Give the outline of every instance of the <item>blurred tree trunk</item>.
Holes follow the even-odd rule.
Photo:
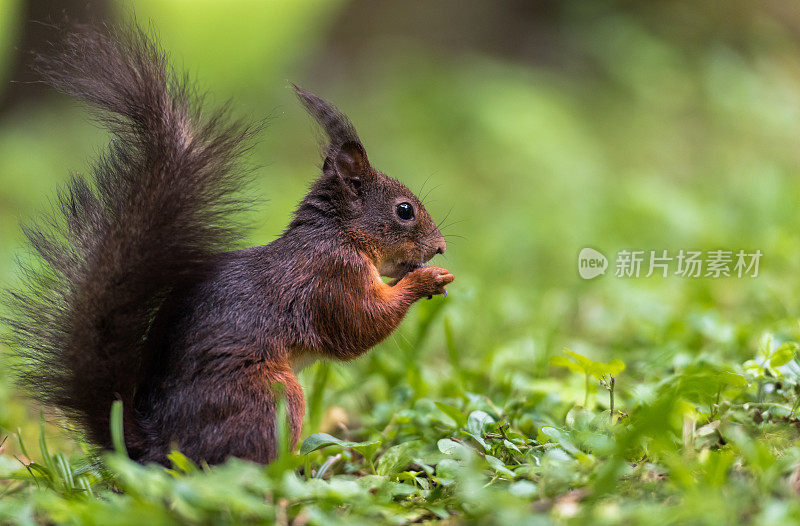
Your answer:
[[[0,90],[0,120],[14,106],[39,98],[47,91],[35,83],[38,79],[31,67],[34,53],[46,51],[58,34],[58,29],[70,24],[81,23],[96,24],[106,22],[113,12],[109,0],[60,0],[56,2],[44,0],[22,0],[20,22],[22,26],[19,37],[13,48],[9,63],[8,81]]]

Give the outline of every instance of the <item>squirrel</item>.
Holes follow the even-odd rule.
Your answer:
[[[97,449],[112,448],[110,413],[114,402],[121,399],[125,447],[132,460],[165,464],[174,447],[194,461],[217,465],[232,456],[267,464],[278,455],[278,404],[285,403],[292,448],[298,444],[305,408],[304,394],[296,375],[298,366],[317,359],[349,361],[362,355],[393,332],[416,300],[442,294],[455,277],[448,271],[425,263],[446,250],[445,238],[419,199],[404,184],[373,168],[352,123],[335,106],[293,84],[296,95],[327,135],[322,168],[282,235],[267,245],[235,250],[232,243],[243,236],[234,214],[249,203],[238,195],[252,170],[242,169],[241,157],[251,146],[257,127],[230,118],[227,108],[213,112],[202,108],[193,88],[169,66],[161,47],[139,28],[84,29],[67,34],[57,52],[36,58],[36,69],[51,86],[94,106],[96,116],[113,135],[109,148],[96,161],[90,179],[76,174],[58,195],[55,212],[38,223],[22,227],[37,263],[24,269],[26,282],[10,294],[9,342],[19,355],[18,381],[40,402],[59,408]]]

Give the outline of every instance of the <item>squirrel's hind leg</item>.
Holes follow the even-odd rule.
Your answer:
[[[178,409],[179,414],[162,414],[159,419],[162,426],[170,428],[162,444],[170,444],[169,449],[176,447],[185,455],[196,462],[204,461],[211,465],[221,463],[231,456],[262,463],[272,462],[278,455],[278,425],[288,425],[291,449],[295,447],[300,436],[305,409],[305,401],[302,388],[288,363],[264,361],[248,361],[237,367],[227,369],[224,374],[209,376],[199,375],[171,393],[170,400],[163,408]],[[285,403],[287,424],[277,421],[279,403]],[[154,455],[152,451],[147,460],[163,461],[167,451]]]
[[[263,361],[250,366],[244,375],[230,379],[228,390],[231,404],[236,410],[217,425],[210,426],[209,432],[216,436],[206,445],[212,449],[199,458],[213,457],[223,452],[228,455],[261,463],[273,462],[279,453],[278,447],[279,426],[284,426],[289,433],[290,448],[295,448],[300,436],[305,409],[305,401],[303,391],[296,377],[288,363]],[[278,422],[278,406],[285,403],[286,422]],[[225,458],[216,458],[219,463]]]

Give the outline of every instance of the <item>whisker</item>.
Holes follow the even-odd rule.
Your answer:
[[[430,176],[428,176],[425,180],[417,193],[417,195],[421,195],[426,185],[430,179]],[[423,201],[423,199],[419,200],[422,201]]]
[[[438,189],[442,186],[442,184],[438,184],[440,185],[437,185],[428,190],[428,192],[422,197],[421,201],[423,201],[424,202],[430,194],[434,191]]]
[[[458,220],[451,222],[441,227],[440,229],[448,228],[461,223],[465,222],[465,220]]]
[[[450,215],[453,209],[452,205],[450,209],[445,216],[436,226],[437,228],[441,227],[439,226],[444,223]]]

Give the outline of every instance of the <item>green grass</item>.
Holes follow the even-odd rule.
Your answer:
[[[310,123],[282,83],[289,78],[335,101],[354,120],[374,164],[424,195],[434,218],[448,217],[448,256],[437,261],[457,275],[447,298],[419,302],[395,335],[355,363],[317,363],[300,375],[308,403],[302,446],[265,467],[234,460],[217,467],[196,466],[175,452],[172,469],[132,464],[120,449],[93,460],[80,440],[62,430],[60,415],[30,403],[11,383],[4,349],[0,376],[0,523],[150,524],[199,523],[357,524],[431,522],[497,524],[669,524],[794,523],[800,519],[800,363],[796,358],[800,332],[800,168],[800,75],[795,71],[799,48],[780,20],[742,6],[728,36],[706,37],[723,24],[715,8],[689,16],[678,7],[625,9],[612,3],[570,8],[548,22],[577,59],[553,66],[465,49],[450,52],[412,36],[373,36],[363,46],[378,51],[370,60],[323,81],[312,67],[328,57],[318,46],[335,10],[306,7],[249,17],[233,8],[222,26],[240,24],[242,39],[255,39],[268,20],[290,19],[278,42],[267,36],[258,49],[227,62],[243,44],[236,35],[204,39],[227,14],[211,8],[157,10],[150,1],[140,4],[187,67],[242,114],[274,117],[250,159],[258,167],[252,194],[269,201],[250,214],[252,245],[270,241],[284,226],[315,172],[316,151]],[[93,154],[108,140],[78,109],[59,99],[16,108],[0,122],[0,276],[3,284],[16,282],[14,258],[22,248],[16,221],[34,216],[71,169],[85,171]],[[758,278],[615,278],[613,258],[618,250],[760,250],[764,253]],[[598,249],[612,260],[607,274],[587,282],[577,275],[577,255],[584,246]]]
[[[700,353],[683,352],[673,341],[661,345],[640,331],[637,343],[664,362],[663,367],[645,367],[633,361],[621,372],[621,363],[602,364],[577,357],[581,367],[561,368],[567,355],[557,354],[548,378],[533,378],[522,365],[527,359],[525,345],[495,351],[485,366],[462,363],[456,343],[448,366],[439,367],[436,375],[380,359],[377,351],[359,373],[387,379],[382,386],[354,384],[348,366],[316,365],[310,372],[309,414],[323,414],[325,432],[308,435],[299,451],[286,451],[274,464],[265,467],[234,460],[214,468],[196,466],[177,452],[172,455],[172,470],[129,462],[121,445],[93,465],[85,456],[52,452],[46,439],[10,434],[23,456],[0,455],[0,518],[25,523],[48,517],[57,522],[126,523],[305,521],[318,524],[399,523],[439,519],[516,524],[533,520],[616,524],[623,522],[724,524],[749,519],[796,519],[800,513],[798,490],[798,365],[793,359],[800,333],[794,323],[761,338],[748,361],[722,360],[713,350],[724,342],[710,335],[741,334],[742,327],[723,326],[707,319],[684,332],[684,346],[702,340]],[[449,299],[415,313],[418,330],[407,334],[413,342],[425,341],[448,326]],[[377,389],[385,390],[380,398],[365,401],[370,407],[344,417],[338,405],[357,392]],[[609,372],[615,373],[616,409],[610,414]]]

